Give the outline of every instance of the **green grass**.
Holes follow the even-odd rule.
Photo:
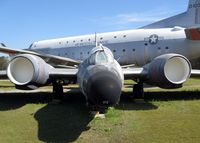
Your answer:
[[[200,142],[200,127],[199,123],[200,115],[200,101],[173,101],[171,102],[152,102],[140,104],[131,105],[133,110],[126,110],[126,108],[110,109],[108,112],[107,118],[104,120],[96,119],[91,122],[90,125],[92,127],[89,133],[90,137],[99,139],[102,138],[104,142],[137,142],[145,143],[158,142],[162,143],[165,142],[189,142]],[[81,139],[79,140],[84,142],[91,141],[90,138],[86,138],[85,140]],[[142,108],[146,107],[146,109]],[[101,142],[101,140],[98,141]]]
[[[200,82],[195,79],[191,79],[186,83],[184,88],[176,90],[162,90],[158,88],[150,88],[146,89],[145,102],[136,102],[130,99],[131,92],[130,88],[125,88],[122,94],[122,98],[120,104],[115,107],[109,108],[105,119],[93,118],[85,105],[85,98],[79,93],[67,93],[68,97],[62,103],[56,104],[50,103],[50,93],[14,94],[0,94],[0,143],[29,143],[45,142],[54,143],[71,142],[86,143],[90,142],[101,143],[103,142],[108,143],[112,142],[133,143],[200,143],[200,96],[198,91],[200,86]],[[0,89],[8,88],[13,89],[13,85],[6,81],[0,81],[1,86]],[[131,81],[126,81],[127,86],[133,82]]]
[[[14,83],[13,85],[9,80],[0,80],[0,88],[9,87],[14,87]]]

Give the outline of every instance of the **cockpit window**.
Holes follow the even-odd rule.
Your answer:
[[[101,64],[109,62],[108,61],[108,59],[104,51],[98,51],[96,52],[90,56],[89,61],[90,64]]]
[[[97,54],[92,54],[89,59],[89,63],[91,64],[95,64],[95,55]]]
[[[97,51],[96,58],[96,63],[106,63],[107,61],[107,56],[106,56],[104,51],[99,51],[98,53]]]

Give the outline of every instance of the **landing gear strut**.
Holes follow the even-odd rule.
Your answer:
[[[132,97],[135,99],[144,99],[144,92],[143,83],[140,83],[133,85],[133,93]]]
[[[64,99],[63,88],[63,87],[60,81],[54,81],[53,84],[53,99],[59,100],[63,100]]]
[[[103,114],[107,112],[105,111],[109,108],[105,106],[95,105],[90,101],[88,100],[86,105],[87,105],[91,113],[96,112],[101,113],[99,114]]]

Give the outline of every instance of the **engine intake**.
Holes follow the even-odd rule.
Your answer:
[[[23,55],[19,55],[13,58],[10,62],[7,69],[7,75],[11,82],[13,82],[17,87],[22,86],[37,85],[42,85],[46,84],[48,79],[49,79],[49,70],[51,67],[51,66],[47,64],[44,60],[37,56],[26,54],[21,54]]]
[[[185,57],[181,55],[177,54],[165,54],[167,55],[163,55],[156,58],[150,63],[148,68],[149,72],[149,79],[150,83],[151,83],[158,86],[162,88],[167,88],[165,89],[172,88],[178,88],[182,87],[182,84],[190,77],[191,73],[191,65],[188,59]]]

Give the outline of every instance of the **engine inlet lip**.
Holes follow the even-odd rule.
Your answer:
[[[25,54],[23,55],[14,57],[10,62],[7,68],[6,72],[8,77],[13,84],[21,86],[24,85],[28,85],[34,78],[35,67],[31,60],[32,59],[30,59],[26,56],[29,56]],[[18,82],[13,76],[11,72],[11,68],[12,62],[16,62],[14,61],[19,59],[16,58],[22,58],[26,60],[28,60],[29,64],[30,62],[33,68],[33,74],[31,75],[29,80],[25,82],[21,83],[23,82]]]
[[[172,80],[167,76],[166,75],[167,80],[168,80],[173,83],[179,85],[177,84],[181,84],[185,82],[191,75],[191,71],[192,67],[191,64],[188,59],[181,55],[177,55],[173,57],[170,57],[166,63],[165,62],[164,70],[164,74],[168,75],[166,73],[166,72],[165,68],[167,63],[172,59],[175,58],[181,58],[179,59],[184,60],[185,64],[186,62],[188,66],[189,67],[187,76],[185,75],[184,77],[186,78],[179,81],[174,81]]]

